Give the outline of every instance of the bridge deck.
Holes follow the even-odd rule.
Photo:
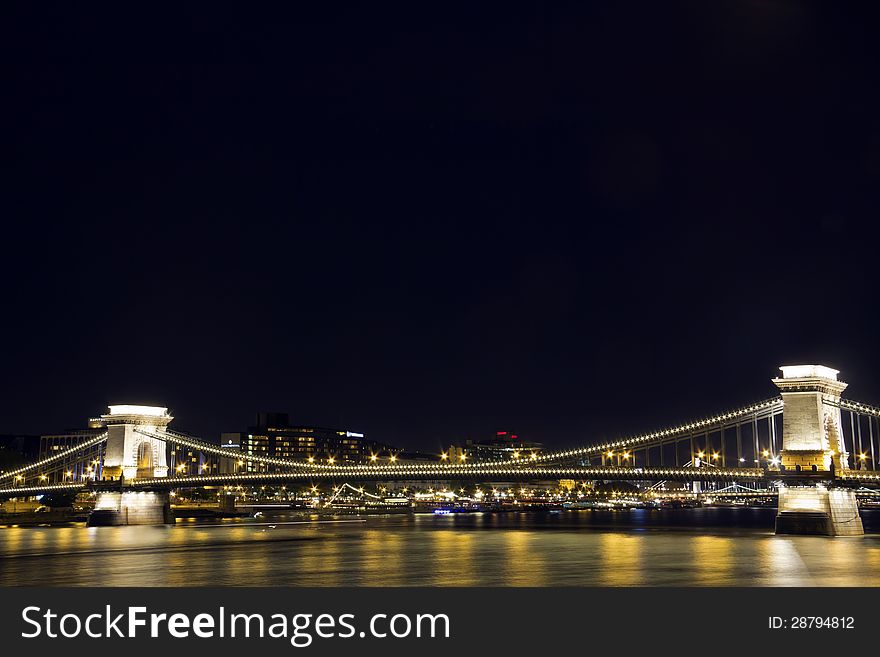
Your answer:
[[[766,473],[761,469],[674,468],[561,467],[557,468],[493,467],[472,466],[427,467],[411,466],[352,466],[306,472],[300,471],[276,473],[253,473],[222,475],[160,477],[129,480],[124,482],[99,481],[88,483],[55,484],[38,486],[22,486],[0,489],[0,495],[4,497],[84,490],[108,490],[169,489],[208,486],[307,483],[321,481],[433,481],[437,480],[476,481],[551,481],[560,479],[618,481],[760,481],[766,479]]]

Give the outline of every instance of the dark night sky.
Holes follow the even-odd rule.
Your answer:
[[[298,422],[352,428],[403,447],[427,448],[506,427],[555,447],[649,429],[771,396],[777,365],[817,361],[840,369],[854,399],[880,403],[877,335],[880,167],[877,19],[859,4],[751,2],[497,4],[427,3],[263,7],[182,5],[162,14],[117,3],[87,14],[82,6],[9,4],[3,6],[4,160],[0,432],[48,432],[81,425],[111,402],[170,405],[179,427],[208,437],[247,426],[257,410],[287,410]]]

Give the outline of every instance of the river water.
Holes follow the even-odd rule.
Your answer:
[[[210,521],[178,520],[175,526],[85,528],[82,524],[52,527],[0,527],[0,586],[465,586],[880,586],[880,532],[880,510],[862,512],[868,535],[854,538],[773,535],[774,508],[704,508],[671,510],[590,510],[532,513],[416,514],[321,517],[291,512],[268,517]]]

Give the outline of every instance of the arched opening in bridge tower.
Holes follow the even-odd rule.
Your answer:
[[[154,477],[154,458],[152,445],[148,442],[143,442],[138,446],[137,469],[137,478]]]

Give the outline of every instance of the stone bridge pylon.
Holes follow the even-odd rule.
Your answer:
[[[139,477],[162,477],[167,476],[166,448],[164,442],[136,431],[137,428],[152,434],[162,435],[173,418],[166,407],[135,405],[110,405],[108,413],[101,416],[100,421],[106,425],[108,435],[102,477],[107,478],[118,479],[122,477],[129,480]]]
[[[102,479],[131,480],[137,478],[166,477],[168,471],[165,441],[152,437],[164,435],[167,426],[173,418],[166,407],[135,405],[110,405],[108,413],[101,416],[100,421],[107,426],[107,438]],[[97,494],[95,509],[88,518],[88,526],[174,523],[168,492],[103,491]],[[147,432],[152,435],[141,434],[137,429]]]
[[[849,456],[843,444],[840,406],[840,397],[847,384],[838,380],[838,370],[819,365],[781,366],[782,376],[772,381],[780,389],[783,402],[783,439],[780,457],[784,476],[779,486],[776,532],[791,534],[860,535],[864,533],[854,489],[834,485],[834,474],[849,470]]]

